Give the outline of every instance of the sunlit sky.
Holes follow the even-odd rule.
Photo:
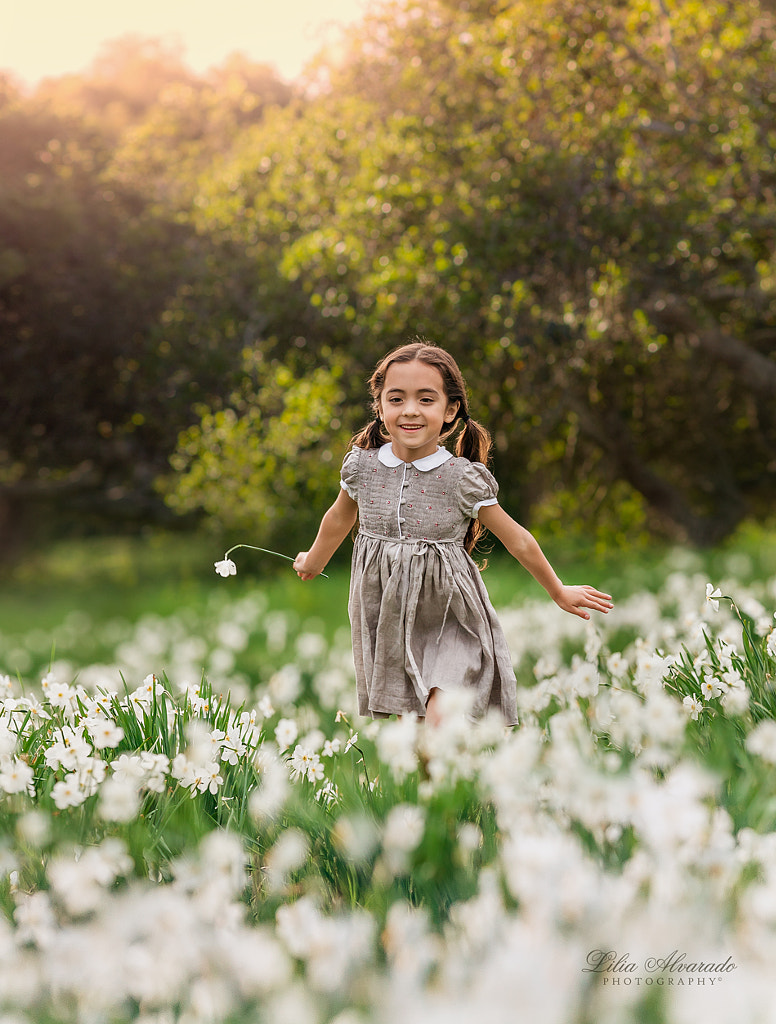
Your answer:
[[[97,54],[103,42],[130,33],[181,41],[186,62],[196,73],[221,62],[231,53],[239,50],[255,61],[272,63],[286,80],[296,78],[307,59],[336,37],[339,27],[359,20],[372,0],[0,0],[0,70],[12,72],[21,82],[31,86],[44,77],[85,70]]]

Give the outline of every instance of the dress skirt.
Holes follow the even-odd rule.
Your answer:
[[[434,686],[446,691],[463,687],[472,692],[471,715],[479,718],[489,707],[500,709],[508,726],[517,724],[515,676],[507,643],[478,569],[460,541],[385,538],[362,530],[355,539],[349,601],[359,714],[377,717],[414,712],[423,717],[429,695]]]

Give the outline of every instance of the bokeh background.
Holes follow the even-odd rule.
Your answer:
[[[773,1020],[776,937],[776,528],[776,358],[776,3],[760,0],[125,0],[0,0],[0,741],[0,1016],[5,1023],[369,1024],[517,1019],[553,1024],[732,1024]],[[449,348],[469,380],[472,414],[491,429],[502,505],[536,534],[566,583],[592,583],[616,597],[612,613],[587,623],[561,612],[523,569],[494,545],[484,578],[505,629],[517,672],[521,728],[506,734],[492,718],[472,728],[455,707],[440,731],[357,719],[347,611],[349,541],[319,579],[303,584],[281,558],[238,549],[238,576],[220,579],[212,567],[237,542],[293,554],[307,545],[338,488],[338,466],[352,434],[369,416],[366,381],[378,357],[418,333]],[[718,986],[626,988],[584,971],[593,950],[615,950],[640,963],[672,953],[737,966]]]
[[[660,541],[706,549],[771,523],[776,477],[776,296],[775,229],[776,12],[765,1],[621,0],[617,2],[449,0],[363,2],[350,5],[225,5],[221,17],[197,5],[115,6],[113,22],[76,4],[67,21],[35,4],[37,46],[15,5],[0,73],[0,556],[6,580],[55,571],[40,553],[64,542],[82,570],[118,538],[164,539],[163,548],[220,554],[235,539],[290,552],[306,546],[336,490],[339,463],[352,432],[369,416],[365,380],[382,353],[417,333],[443,344],[458,358],[470,386],[473,414],[492,430],[503,505],[555,550],[626,552]],[[69,69],[100,31],[131,29],[102,42],[90,61]],[[102,537],[100,549],[76,544]]]

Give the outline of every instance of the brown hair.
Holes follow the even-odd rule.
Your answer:
[[[375,419],[354,435],[351,443],[358,448],[379,448],[390,439],[379,417],[379,399],[383,389],[388,369],[392,364],[419,361],[438,370],[442,378],[445,395],[450,403],[459,402],[458,411],[452,423],[440,435],[440,442],[444,442],[454,433],[460,420],[464,425],[456,440],[455,455],[488,466],[492,444],[490,435],[486,428],[470,418],[466,385],[458,365],[448,352],[422,338],[418,338],[412,342],[401,346],[386,355],[377,366],[369,381],[369,385]],[[484,528],[477,519],[471,519],[464,543],[466,550],[471,554],[484,532]]]

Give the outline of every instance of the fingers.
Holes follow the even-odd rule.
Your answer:
[[[305,570],[305,561],[307,552],[299,552],[293,562],[293,568],[297,573],[298,577],[303,580],[309,580],[314,578],[315,574]]]
[[[584,609],[589,609],[606,614],[613,608],[612,597],[589,586],[581,586],[569,588],[572,594],[568,610],[586,620],[591,616]]]
[[[601,592],[590,586],[583,585],[577,588],[577,589],[585,594],[589,598],[598,600],[607,603],[612,603],[611,595]]]

